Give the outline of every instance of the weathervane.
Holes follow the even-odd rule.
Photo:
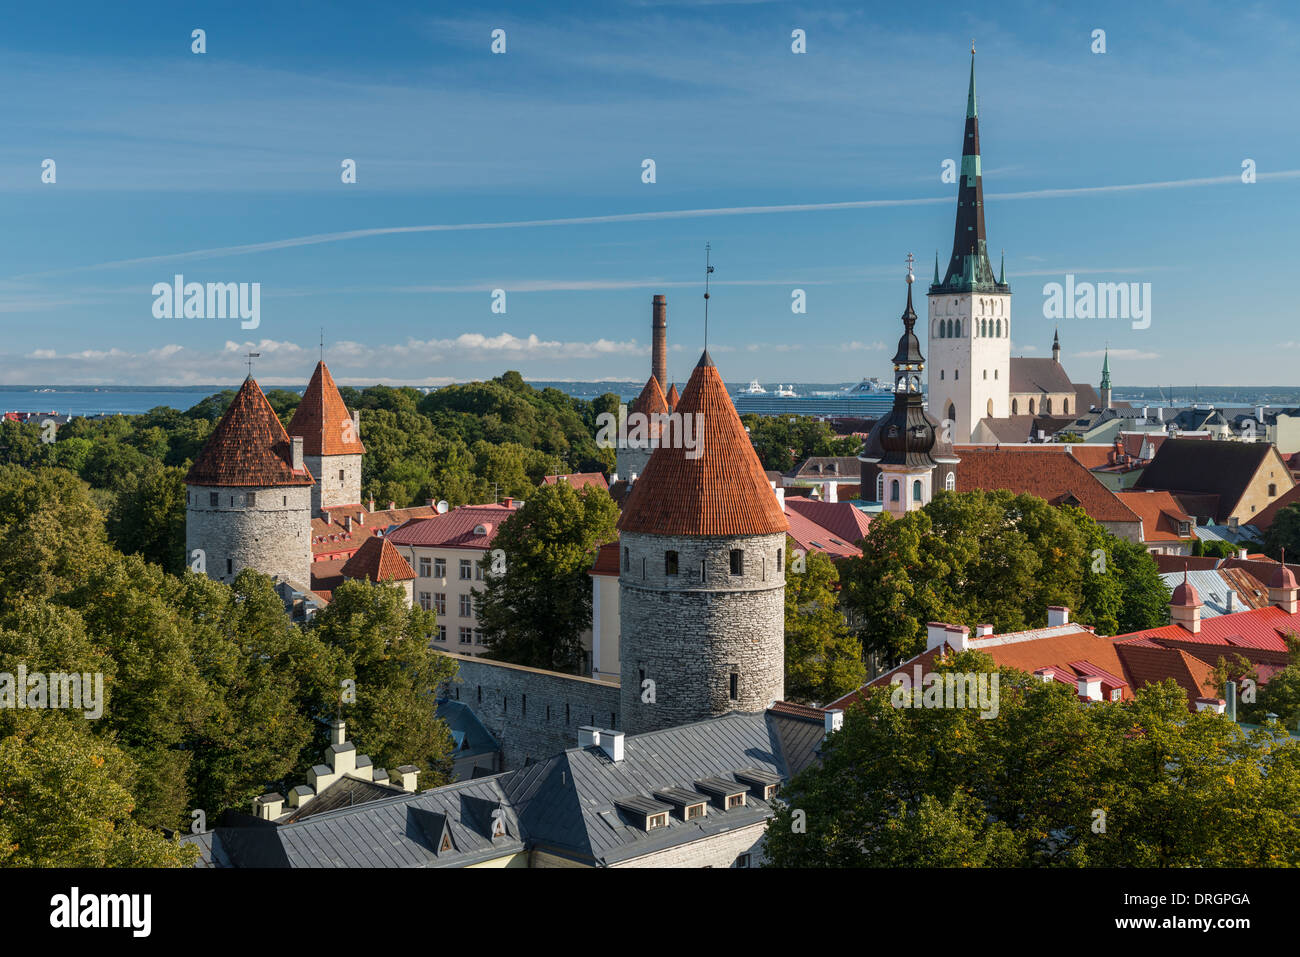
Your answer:
[[[976,51],[975,46],[975,39],[973,38],[972,37],[971,50],[972,55],[974,55]]]
[[[908,266],[907,281],[910,285],[915,279],[913,270],[914,258],[913,254],[909,252],[906,258],[907,268]]]
[[[323,327],[321,327],[320,334],[320,354],[321,360],[323,363],[324,338]]]
[[[248,375],[251,379],[252,364],[253,364],[252,360],[260,357],[260,353],[255,352],[251,352],[246,355],[248,368]]]
[[[706,242],[706,286],[704,294],[705,306],[704,313],[705,337],[705,346],[706,352],[708,345],[708,301],[710,297],[709,290],[709,277],[714,271],[714,267],[710,264],[711,254],[711,248],[710,244]]]

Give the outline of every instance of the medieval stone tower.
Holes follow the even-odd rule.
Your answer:
[[[364,450],[360,437],[359,411],[349,413],[325,363],[320,360],[287,430],[290,436],[302,438],[304,460],[315,481],[312,491],[312,516],[319,516],[324,508],[342,505],[359,505],[361,501],[361,469]]]
[[[945,276],[941,282],[937,256],[933,283],[929,291],[929,360],[928,396],[930,412],[940,420],[952,420],[954,442],[968,442],[978,422],[985,417],[1005,418],[1009,415],[1011,320],[1011,292],[1002,275],[995,279],[987,252],[974,66],[973,48],[953,248]]]
[[[304,462],[302,438],[290,438],[254,378],[248,377],[187,474],[186,541],[187,561],[192,569],[205,571],[212,578],[229,584],[245,566],[309,588],[311,561],[311,522],[314,481]]]
[[[788,523],[709,354],[705,351],[680,397],[675,410],[685,416],[699,415],[702,443],[688,449],[681,430],[666,430],[638,482],[631,487],[620,521],[621,712],[624,730],[632,734],[673,726],[734,711],[759,711],[784,695],[784,559]]]

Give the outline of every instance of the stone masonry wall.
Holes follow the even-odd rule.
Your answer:
[[[578,728],[587,725],[620,730],[619,685],[587,678],[455,654],[447,654],[458,663],[460,681],[451,683],[447,690],[451,697],[468,705],[501,745],[503,771],[523,766],[527,760],[539,761],[578,745]]]
[[[310,586],[311,547],[310,542],[311,486],[244,488],[187,486],[186,533],[186,563],[192,567],[195,549],[203,549],[207,575],[215,580],[230,584],[243,568],[250,567],[273,577],[287,578],[304,587]],[[255,504],[248,505],[248,493],[255,493]],[[217,506],[210,505],[210,494],[217,494]]]
[[[353,505],[361,503],[361,477],[362,455],[358,454],[321,456],[304,456],[304,462],[316,481],[312,489],[312,515],[319,515],[323,507],[341,505]],[[339,471],[344,472],[344,478],[340,480]]]
[[[629,734],[671,727],[735,711],[762,711],[774,699],[784,698],[784,534],[736,537],[671,537],[624,532],[620,540],[620,642],[623,721]],[[744,551],[743,574],[731,575],[730,554],[734,548]],[[678,552],[678,574],[667,575],[665,553],[670,550]],[[653,701],[647,701],[645,680],[653,681]],[[736,675],[735,698],[732,694],[732,674]]]

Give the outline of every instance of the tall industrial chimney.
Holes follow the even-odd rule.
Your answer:
[[[660,388],[666,392],[668,387],[667,379],[666,360],[667,347],[666,342],[666,296],[656,294],[653,298],[652,341],[652,373],[658,381]]]

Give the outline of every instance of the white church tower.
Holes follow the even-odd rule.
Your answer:
[[[934,279],[929,291],[929,356],[928,401],[930,414],[945,424],[950,419],[953,443],[968,442],[982,417],[1009,417],[1011,317],[1011,292],[1002,275],[995,279],[987,252],[974,69],[973,46],[953,252],[941,282],[937,254]]]

